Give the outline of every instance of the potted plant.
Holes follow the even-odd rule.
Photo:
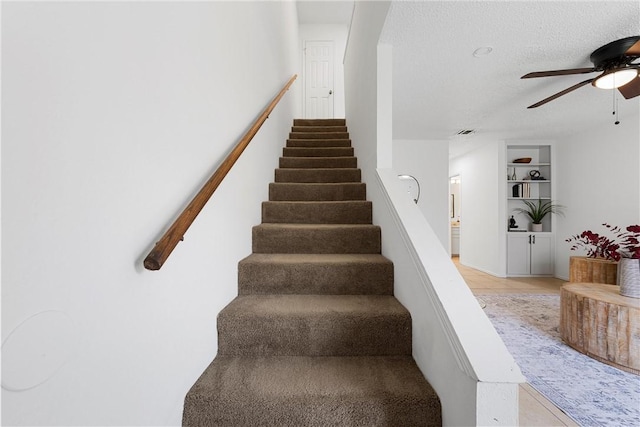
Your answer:
[[[543,202],[540,198],[536,202],[528,200],[523,200],[523,202],[526,206],[526,208],[517,208],[513,211],[527,215],[532,220],[532,231],[537,232],[542,231],[542,221],[547,214],[556,214],[563,215],[562,209],[565,208],[561,205],[555,204],[550,200]]]
[[[585,249],[589,258],[614,261],[618,262],[617,269],[617,283],[621,286],[620,293],[625,296],[640,298],[640,225],[631,225],[624,228],[603,223],[602,225],[609,231],[610,236],[603,235],[587,230],[570,238],[565,241],[573,244],[571,250]]]

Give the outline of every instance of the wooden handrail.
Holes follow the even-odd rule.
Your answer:
[[[144,260],[144,267],[149,270],[159,270],[177,245],[202,209],[260,128],[280,100],[298,76],[294,74],[287,83],[262,113],[217,169],[185,209],[164,234]]]

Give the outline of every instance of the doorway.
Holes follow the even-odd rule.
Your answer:
[[[305,118],[310,119],[319,119],[334,118],[333,92],[334,76],[334,50],[333,41],[306,41],[304,50],[305,66],[305,92],[304,96],[305,100]]]

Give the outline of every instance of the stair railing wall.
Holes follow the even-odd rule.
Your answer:
[[[294,74],[265,109],[209,179],[160,239],[144,260],[144,267],[149,270],[159,270],[172,252],[203,208],[261,127],[275,107],[297,78],[297,74]]]
[[[518,425],[518,385],[525,381],[515,361],[486,316],[418,207],[408,198],[394,169],[377,169],[375,185],[370,185],[375,210],[377,200],[383,201],[374,214],[382,228],[383,253],[394,261],[396,274],[394,288],[395,297],[411,312],[413,328],[413,355],[418,365],[438,394],[442,403],[443,425]]]

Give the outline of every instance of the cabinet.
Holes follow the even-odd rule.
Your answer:
[[[524,201],[531,201],[535,203],[540,199],[544,202],[553,200],[554,192],[553,183],[553,167],[552,160],[553,148],[551,144],[506,144],[506,192],[505,196],[507,212],[506,222],[507,236],[507,276],[554,275],[554,220],[553,215],[548,215],[542,220],[542,232],[531,232],[531,221],[525,214],[517,213],[516,209],[526,207]],[[513,216],[518,227],[513,229],[509,225],[509,219]]]
[[[507,276],[513,276],[546,275],[553,275],[554,271],[554,249],[553,234],[549,233],[509,233],[507,243],[508,254],[507,257]]]
[[[459,244],[460,240],[460,230],[459,226],[451,226],[451,255],[459,255],[460,251],[459,248],[460,248]]]

